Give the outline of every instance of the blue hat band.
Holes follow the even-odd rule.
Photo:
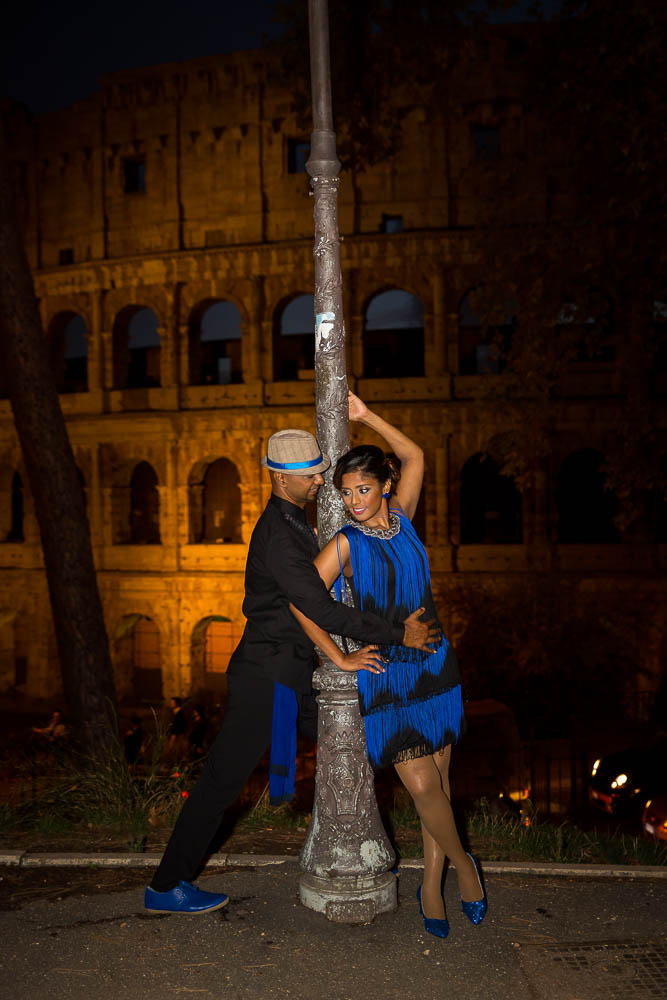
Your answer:
[[[270,460],[267,455],[266,464],[268,468],[276,470],[289,470],[306,469],[311,468],[319,464],[324,460],[321,453],[317,458],[306,462],[281,463]]]

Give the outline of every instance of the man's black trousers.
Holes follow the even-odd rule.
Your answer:
[[[273,712],[274,682],[257,676],[239,674],[228,676],[228,702],[221,728],[209,752],[200,777],[183,806],[160,864],[150,885],[157,891],[168,891],[182,880],[190,882],[197,876],[226,809],[236,800],[249,777],[270,744]],[[299,700],[299,729],[313,740],[317,739],[317,717],[313,697],[296,695]]]

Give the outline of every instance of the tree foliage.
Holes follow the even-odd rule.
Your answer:
[[[464,27],[463,13],[469,5],[463,0],[430,0],[417,4],[404,0],[360,0],[351,4],[345,0],[329,0],[329,13],[332,87],[339,157],[344,170],[361,171],[392,156],[401,142],[401,123],[412,105],[430,102],[448,68],[457,57],[457,41]],[[277,47],[280,67],[278,78],[282,87],[287,84],[293,97],[293,109],[304,131],[309,131],[312,123],[310,85],[305,54],[308,50],[308,6],[301,0],[290,0],[279,5],[276,17],[286,27]]]
[[[593,0],[584,4],[565,3],[561,19],[544,27],[524,56],[526,78],[535,81],[527,111],[534,128],[528,173],[541,185],[544,202],[543,217],[527,226],[527,199],[536,194],[530,185],[518,191],[512,175],[518,164],[510,158],[495,171],[497,198],[481,243],[483,271],[491,276],[487,289],[489,303],[509,294],[516,300],[519,323],[508,359],[509,387],[503,389],[504,401],[513,406],[517,429],[509,472],[520,471],[538,455],[548,453],[553,434],[551,402],[567,396],[566,377],[578,363],[603,369],[605,361],[615,359],[620,373],[618,390],[626,396],[625,417],[607,444],[606,480],[621,499],[620,519],[627,524],[641,509],[646,490],[666,490],[663,460],[665,440],[652,390],[651,369],[666,327],[654,323],[654,302],[665,300],[666,249],[664,237],[667,205],[664,178],[667,165],[667,70],[664,56],[665,12],[643,0],[616,5]],[[531,422],[520,419],[530,406]]]
[[[667,61],[664,57],[667,15],[661,6],[644,0],[611,5],[605,0],[565,0],[558,16],[546,21],[497,27],[487,21],[504,3],[432,2],[415,4],[405,0],[330,0],[333,103],[342,164],[353,175],[391,157],[400,146],[405,115],[417,104],[434,117],[460,113],[462,96],[455,88],[459,67],[482,80],[491,102],[503,103],[504,76],[522,96],[523,144],[503,147],[500,158],[477,170],[479,221],[473,232],[485,285],[476,290],[474,304],[487,330],[500,322],[511,301],[518,317],[510,348],[496,337],[496,349],[505,358],[506,378],[487,381],[488,395],[511,432],[503,438],[503,470],[528,482],[553,447],[557,409],[551,404],[568,396],[567,377],[577,366],[601,367],[616,354],[619,394],[625,395],[625,417],[605,449],[607,482],[621,500],[619,516],[625,527],[644,508],[647,490],[665,494],[667,486],[664,463],[665,433],[652,396],[652,362],[662,352],[667,325],[654,323],[654,302],[667,300],[667,267],[665,242],[667,149]],[[307,43],[306,4],[284,3],[281,16],[289,26],[282,44],[282,86],[287,82],[305,130],[309,122],[309,84],[304,59]],[[496,43],[507,46],[500,76],[495,79],[482,54]]]

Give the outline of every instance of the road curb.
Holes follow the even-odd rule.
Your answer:
[[[534,861],[518,862],[484,861],[480,859],[485,874],[496,874],[554,876],[601,878],[630,878],[667,880],[667,866],[647,866],[591,864],[567,864],[555,862],[538,862]],[[400,868],[424,868],[424,859],[406,859],[400,862]]]
[[[24,856],[24,852],[1,851],[0,854],[0,865],[5,866],[17,866],[21,864],[22,859]]]
[[[147,852],[143,853],[106,853],[92,852],[86,853],[64,852],[54,853],[6,852],[0,855],[0,865],[5,864],[29,868],[72,867],[105,867],[148,868],[157,867],[162,857],[162,853]],[[206,868],[249,867],[257,868],[292,864],[298,862],[298,856],[236,854],[215,854],[207,863]]]
[[[667,866],[651,866],[576,864],[526,861],[521,862],[483,861],[484,872],[488,874],[599,878],[619,878],[667,880]],[[46,853],[16,852],[0,852],[0,866],[8,866],[29,868],[88,867],[129,868],[155,868],[162,857],[162,853],[78,853],[74,852]],[[207,869],[222,868],[264,868],[297,865],[299,856],[281,855],[225,854],[220,853],[211,857],[207,863]],[[399,869],[421,869],[424,865],[424,858],[407,858],[400,862]]]

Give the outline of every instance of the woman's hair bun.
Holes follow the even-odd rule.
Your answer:
[[[400,479],[400,468],[396,459],[385,454],[383,450],[374,445],[360,445],[345,453],[337,462],[333,478],[335,486],[340,490],[342,483],[342,477],[346,474],[352,472],[362,472],[368,474],[383,486],[387,480],[391,481],[391,492],[394,491]]]

